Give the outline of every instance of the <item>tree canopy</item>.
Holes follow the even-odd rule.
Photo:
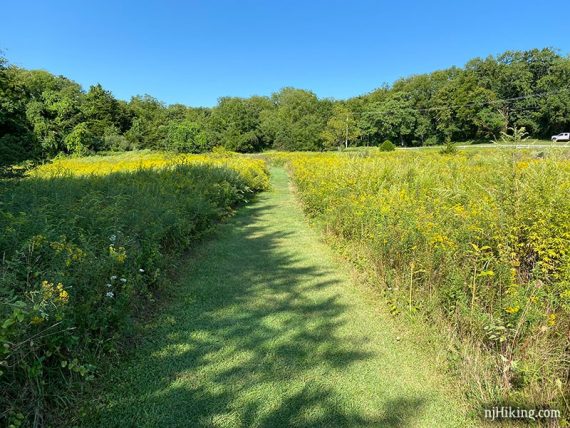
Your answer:
[[[321,150],[350,145],[378,145],[388,139],[401,146],[415,146],[454,141],[495,139],[510,129],[524,127],[531,136],[542,138],[570,129],[570,59],[551,49],[534,49],[526,51],[508,51],[500,55],[473,59],[462,68],[455,67],[400,79],[390,86],[385,85],[367,94],[343,101],[320,99],[311,91],[293,88],[284,88],[270,96],[222,97],[214,108],[195,108],[177,104],[168,106],[149,95],[135,96],[128,101],[118,100],[100,84],[93,85],[86,91],[73,81],[41,70],[26,70],[12,65],[0,54],[0,166],[25,160],[51,157],[59,153],[82,154],[108,150],[155,149],[194,152],[208,151],[217,146],[240,152],[256,152],[271,148],[283,150]]]

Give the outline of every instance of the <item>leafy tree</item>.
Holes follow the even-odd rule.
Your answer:
[[[479,85],[492,91],[498,99],[510,100],[500,104],[500,109],[505,122],[504,131],[507,126],[525,126],[528,131],[536,135],[544,135],[541,129],[539,108],[542,102],[541,98],[534,96],[541,91],[540,81],[551,74],[556,63],[561,60],[558,54],[551,49],[533,49],[526,51],[508,51],[495,58],[490,56],[484,60],[475,59],[466,64],[466,69],[474,73],[477,77]]]
[[[447,138],[447,140],[444,147],[442,147],[439,151],[440,154],[445,155],[452,155],[457,154],[458,150],[455,144],[453,144],[451,140]]]
[[[0,168],[20,161],[38,156],[39,150],[36,140],[26,116],[26,107],[27,95],[24,88],[16,78],[16,69],[9,66],[6,59],[2,56],[0,51]]]
[[[261,127],[267,139],[273,142],[274,147],[281,150],[323,150],[324,144],[322,133],[332,109],[332,101],[319,101],[315,94],[309,91],[291,88],[285,88],[272,95],[273,109],[263,111],[261,115]]]
[[[490,90],[479,86],[475,74],[468,72],[464,72],[440,87],[433,97],[436,122],[436,128],[442,139],[449,138],[455,140],[464,140],[472,138],[491,138],[497,135],[507,125],[503,115],[497,110],[496,95]]]
[[[567,130],[570,126],[570,60],[551,49],[534,49],[525,51],[508,51],[500,55],[473,59],[462,68],[454,67],[398,80],[392,86],[384,85],[370,93],[344,101],[320,100],[313,92],[286,87],[270,97],[222,97],[215,108],[192,108],[179,104],[168,106],[148,95],[133,97],[128,103],[117,99],[100,85],[93,85],[86,93],[77,82],[39,70],[26,70],[11,66],[0,53],[0,164],[9,164],[26,159],[53,156],[60,152],[72,151],[81,153],[102,150],[160,149],[199,152],[218,145],[232,151],[253,152],[272,147],[283,150],[319,150],[344,144],[378,144],[386,139],[408,146],[428,145],[447,140],[494,139],[511,129],[525,128],[530,135],[544,137]]]
[[[549,73],[544,73],[537,84],[538,91],[546,95],[539,99],[539,109],[537,113],[537,118],[540,128],[540,136],[547,137],[570,129],[570,58],[558,58],[550,64]]]
[[[84,155],[95,148],[97,140],[95,136],[90,129],[87,123],[83,122],[75,127],[70,134],[67,135],[65,139],[65,146],[70,153],[77,155]]]
[[[352,111],[346,106],[337,102],[333,107],[332,114],[328,120],[325,128],[322,133],[322,136],[324,140],[325,147],[331,148],[334,147],[341,147],[344,145],[347,149],[349,142],[353,143],[361,136],[361,132],[355,119]]]
[[[136,96],[131,99],[128,105],[128,109],[132,125],[125,134],[126,137],[132,146],[141,149],[164,149],[167,132],[167,119],[166,108],[163,103],[148,95]]]
[[[61,76],[56,76],[44,71],[29,71],[19,70],[18,78],[28,94],[29,99],[26,106],[26,115],[44,155],[50,156],[66,150],[65,141],[66,136],[73,130],[75,126],[84,121],[80,108],[84,95],[79,85]]]
[[[208,121],[211,143],[216,146],[222,146],[231,151],[244,152],[260,151],[270,144],[261,128],[261,112],[272,108],[271,101],[265,97],[253,97],[248,99],[233,97],[225,97],[220,99],[217,106],[213,109]]]
[[[168,127],[168,142],[167,147],[175,152],[192,153],[201,153],[207,151],[211,148],[208,144],[208,142],[205,131],[197,123],[186,120],[181,122],[171,122]]]
[[[105,90],[100,84],[92,86],[84,97],[81,108],[85,121],[88,123],[93,135],[102,140],[109,128],[116,129],[120,132],[125,131],[131,123],[128,116],[127,106],[118,102],[113,96],[110,91]]]
[[[109,129],[103,139],[103,150],[113,151],[120,152],[133,150],[135,148],[124,135],[121,135],[117,133],[109,132]]]
[[[371,110],[367,116],[377,129],[380,136],[391,140],[397,140],[403,146],[411,143],[417,137],[415,132],[419,122],[418,111],[401,95],[396,94],[388,99],[380,102],[375,102],[370,106]]]
[[[507,131],[501,132],[501,138],[494,142],[498,143],[519,144],[528,139],[528,133],[524,127],[520,127],[513,126],[515,127],[508,127]]]

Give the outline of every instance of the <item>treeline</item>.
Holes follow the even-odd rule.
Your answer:
[[[444,141],[489,140],[510,127],[524,127],[534,137],[544,137],[570,129],[570,58],[562,56],[552,49],[512,51],[493,57],[473,59],[464,66],[408,77],[364,95],[344,101],[318,98],[313,92],[287,87],[269,97],[256,96],[249,98],[222,97],[214,108],[193,108],[179,104],[167,105],[148,95],[133,97],[129,102],[118,100],[98,83],[85,91],[72,80],[43,71],[19,69],[0,56],[0,163],[10,163],[25,159],[50,157],[62,152],[83,154],[91,152],[142,149],[159,149],[183,152],[205,152],[218,145],[237,152],[254,152],[270,148],[285,150],[319,150],[344,145],[376,145],[388,139],[399,145],[412,146],[436,144]]]

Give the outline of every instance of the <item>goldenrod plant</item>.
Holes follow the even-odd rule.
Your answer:
[[[166,273],[176,261],[176,256],[191,247],[196,239],[254,194],[268,187],[268,174],[263,160],[246,158],[227,153],[196,156],[188,155],[173,156],[160,153],[142,153],[114,156],[82,158],[63,158],[34,170],[24,180],[0,182],[0,368],[0,418],[16,426],[25,419],[37,426],[56,424],[53,409],[72,399],[72,392],[97,372],[101,356],[115,352],[118,339],[130,324],[132,317],[150,302],[165,283]]]
[[[538,156],[532,151],[460,151],[452,158],[428,151],[416,152],[374,153],[363,158],[338,154],[273,154],[269,158],[288,165],[307,214],[321,222],[332,239],[350,247],[349,253],[361,267],[373,272],[394,314],[421,314],[433,324],[438,318],[456,341],[463,344],[463,350],[451,357],[474,398],[482,403],[505,400],[555,404],[564,409],[563,397],[568,394],[570,308],[570,163],[566,152],[551,152]]]

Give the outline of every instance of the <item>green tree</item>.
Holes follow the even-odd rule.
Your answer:
[[[26,115],[35,135],[41,146],[42,151],[45,156],[51,156],[66,150],[65,141],[66,136],[73,130],[75,126],[85,120],[81,111],[81,105],[84,95],[79,84],[62,77],[58,77],[44,71],[27,71],[21,70],[18,77],[26,89],[29,99],[26,106]]]
[[[538,99],[539,105],[539,109],[537,113],[537,120],[540,125],[540,136],[546,137],[566,131],[570,130],[570,57],[565,58],[558,58],[552,63],[548,73],[544,73],[537,84],[537,90],[544,95]]]
[[[253,97],[248,99],[233,97],[225,97],[220,99],[217,106],[213,109],[208,121],[208,127],[211,143],[216,146],[222,146],[231,151],[244,152],[250,152],[259,151],[269,146],[270,142],[266,137],[261,128],[261,112],[272,109],[272,102],[266,97]]]
[[[324,140],[325,147],[331,148],[334,147],[341,147],[344,145],[346,149],[350,143],[354,143],[361,135],[360,129],[352,111],[346,106],[340,103],[335,103],[333,107],[332,114],[328,120],[325,128],[322,133],[322,136]]]
[[[462,68],[456,67],[401,79],[391,86],[385,85],[369,93],[341,102],[318,98],[313,92],[286,87],[270,97],[245,98],[223,97],[213,109],[188,107],[180,104],[167,106],[149,95],[133,97],[128,103],[117,99],[100,85],[91,86],[86,93],[76,82],[44,71],[22,69],[12,66],[0,54],[0,163],[7,164],[40,156],[49,157],[70,150],[66,141],[89,140],[89,144],[71,145],[86,150],[128,150],[136,148],[200,151],[217,144],[233,151],[252,152],[271,147],[284,150],[317,150],[346,143],[347,118],[349,144],[378,144],[387,138],[406,146],[424,145],[449,140],[494,139],[509,128],[525,128],[532,136],[545,137],[570,129],[570,58],[561,56],[553,49],[534,49],[525,51],[507,51],[500,55],[473,59]]]
[[[85,95],[81,107],[84,119],[88,124],[93,135],[102,141],[106,133],[108,133],[108,129],[116,129],[119,133],[124,131],[129,127],[130,122],[126,105],[120,103],[113,96],[111,92],[106,90],[99,84],[90,87],[89,91]]]
[[[383,152],[387,152],[394,151],[396,148],[394,144],[389,140],[385,140],[379,147],[379,150]]]
[[[179,122],[172,121],[168,126],[168,142],[166,146],[168,149],[176,152],[191,153],[201,153],[207,151],[211,148],[208,144],[206,133],[197,123],[186,120]]]
[[[128,109],[131,120],[131,126],[125,134],[126,137],[133,147],[143,149],[164,149],[166,143],[167,133],[167,110],[163,103],[148,95],[132,97],[128,105]]]
[[[0,51],[0,168],[27,159],[37,157],[40,153],[39,147],[26,116],[26,109],[27,95],[25,89],[17,79],[15,73],[17,69],[8,65],[7,60],[2,56]]]
[[[433,97],[434,113],[436,120],[436,129],[439,133],[440,139],[465,140],[473,138],[493,138],[501,132],[507,125],[505,117],[499,112],[496,95],[492,90],[480,87],[474,73],[467,71],[456,75],[454,79],[450,80],[440,87]]]
[[[332,110],[332,102],[326,100],[320,101],[315,94],[309,91],[291,88],[285,88],[272,95],[273,109],[261,111],[261,128],[266,138],[271,141],[276,149],[293,151],[298,150],[322,150],[324,146],[324,140],[322,134]]]
[[[397,94],[383,101],[373,103],[370,107],[371,110],[366,115],[368,119],[378,130],[378,134],[383,138],[398,141],[401,146],[408,145],[412,143],[416,138],[415,130],[418,124],[418,111],[402,96]]]
[[[95,147],[97,140],[90,129],[86,122],[82,122],[73,129],[71,133],[66,136],[65,141],[65,146],[70,153],[77,155],[85,155]]]

